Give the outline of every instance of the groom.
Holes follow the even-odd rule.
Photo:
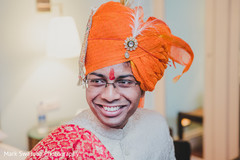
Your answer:
[[[161,20],[151,17],[145,22],[143,20],[143,9],[139,6],[134,9],[129,8],[124,2],[120,3],[116,2],[108,2],[100,6],[97,10],[92,12],[88,23],[82,50],[80,57],[80,74],[79,78],[80,84],[86,85],[86,98],[90,109],[83,111],[72,120],[66,124],[59,127],[34,147],[27,159],[90,159],[142,160],[173,160],[175,159],[172,139],[169,134],[169,129],[165,120],[161,115],[151,110],[143,109],[145,91],[153,91],[156,84],[163,76],[170,59],[171,60],[185,66],[183,73],[174,78],[176,82],[190,67],[193,60],[193,53],[189,45],[181,39],[173,35],[167,25]]]

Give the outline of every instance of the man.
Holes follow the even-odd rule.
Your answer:
[[[182,74],[188,70],[191,65],[193,58],[193,53],[188,44],[179,38],[171,34],[170,30],[164,22],[151,16],[145,23],[143,20],[143,8],[139,6],[134,9],[125,6],[125,1],[121,3],[115,2],[109,2],[100,6],[90,17],[80,58],[80,84],[86,85],[86,98],[91,110],[85,110],[65,125],[59,127],[37,145],[34,148],[27,159],[101,159],[132,160],[175,160],[173,143],[169,133],[169,129],[165,120],[160,114],[146,109],[142,109],[145,91],[152,91],[157,83],[162,77],[170,59],[173,61],[185,66]],[[173,80],[177,80],[183,75],[179,75]]]

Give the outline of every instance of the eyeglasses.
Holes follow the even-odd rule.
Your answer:
[[[130,80],[126,80],[124,79],[118,80],[112,83],[107,83],[107,81],[103,79],[88,79],[86,80],[85,81],[86,87],[89,88],[96,88],[94,89],[101,88],[105,88],[109,85],[112,84],[114,88],[120,89],[124,89],[131,88],[135,86],[140,84],[139,82]]]

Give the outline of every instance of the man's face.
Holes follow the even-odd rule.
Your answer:
[[[87,76],[88,81],[91,81],[91,87],[89,82],[86,91],[86,95],[87,101],[92,111],[99,120],[104,124],[112,128],[123,128],[127,122],[129,117],[135,112],[138,106],[139,101],[142,94],[141,90],[138,84],[135,84],[135,78],[133,76],[129,62],[119,64],[103,68],[95,71],[91,73]],[[98,83],[102,83],[103,82],[112,83],[116,82],[115,84],[120,84],[119,86],[115,85],[116,86],[114,89],[114,85],[110,84],[109,83],[105,89],[105,85],[99,86],[98,87]],[[124,84],[134,82],[130,87],[124,87]]]

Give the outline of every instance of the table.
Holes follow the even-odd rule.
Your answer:
[[[203,112],[202,108],[199,108],[195,110],[190,112],[179,112],[178,115],[177,125],[178,129],[178,136],[180,140],[184,138],[183,137],[184,126],[182,126],[182,122],[181,124],[182,119],[186,118],[192,121],[202,124],[203,122]]]
[[[28,149],[30,150],[39,142],[49,134],[52,129],[48,129],[50,130],[46,133],[41,134],[41,133],[38,132],[38,126],[35,126],[31,128],[28,132]]]
[[[67,118],[65,119],[58,120],[54,121],[48,122],[47,121],[48,131],[49,132],[43,133],[42,134],[38,132],[38,126],[36,125],[34,126],[30,129],[29,130],[27,136],[28,134],[28,149],[30,150],[39,142],[44,138],[51,132],[59,126],[70,120],[72,118]]]

